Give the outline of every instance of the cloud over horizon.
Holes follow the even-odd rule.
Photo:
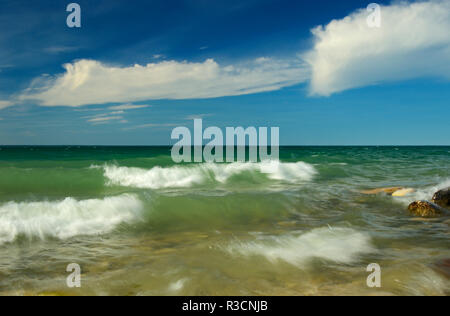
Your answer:
[[[431,77],[450,78],[450,0],[438,0],[436,1],[407,3],[401,2],[386,6],[381,6],[381,28],[370,28],[367,23],[367,18],[370,13],[363,9],[356,11],[343,19],[330,21],[329,25],[316,27],[312,31],[315,42],[313,49],[303,55],[311,67],[311,73],[310,94],[327,96],[344,90],[387,82],[425,77]]]

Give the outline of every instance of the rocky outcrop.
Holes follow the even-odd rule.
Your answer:
[[[448,215],[448,211],[442,207],[434,203],[426,201],[415,201],[409,205],[408,209],[412,214],[416,216],[427,217],[435,217],[443,215]]]
[[[433,203],[445,208],[449,208],[450,210],[450,187],[439,191],[435,193],[432,199]]]

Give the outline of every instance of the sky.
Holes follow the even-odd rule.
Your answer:
[[[203,127],[279,127],[281,145],[450,145],[450,30],[450,0],[414,1],[377,1],[379,11],[367,11],[370,1],[204,0],[141,1],[77,0],[81,10],[81,27],[68,28],[66,8],[70,0],[0,0],[0,145],[171,145],[171,131],[178,126],[193,128],[193,118],[203,118]]]

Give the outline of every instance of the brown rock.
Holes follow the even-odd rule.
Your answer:
[[[389,188],[380,188],[371,190],[361,191],[361,193],[371,195],[373,195],[381,193],[385,193],[389,195],[391,195],[396,192],[405,189],[401,187],[391,187]]]
[[[443,215],[447,215],[448,211],[436,204],[426,201],[415,201],[409,205],[408,209],[412,214],[416,216],[427,217],[434,217]]]
[[[392,195],[394,197],[403,197],[407,195],[415,192],[415,189],[410,188],[406,188],[406,189],[399,190],[394,192]]]
[[[435,193],[432,199],[433,203],[434,203],[442,207],[449,208],[450,208],[450,187],[439,191]]]

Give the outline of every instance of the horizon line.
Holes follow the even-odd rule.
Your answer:
[[[83,144],[85,145],[77,144],[63,144],[41,145],[22,144],[6,145],[0,144],[0,147],[171,147],[175,146],[170,144],[160,145],[144,145],[140,144],[132,145],[93,145]],[[425,145],[421,144],[413,145],[395,145],[391,144],[381,145],[323,145],[303,145],[300,144],[296,145],[280,145],[277,147],[450,147],[450,144],[446,145]],[[192,148],[197,146],[191,145]],[[230,147],[225,145],[222,147]],[[207,145],[206,144],[201,146],[203,147]],[[235,145],[234,147],[240,147]],[[251,147],[246,145],[245,147]],[[266,146],[269,147],[274,147],[272,146]]]

